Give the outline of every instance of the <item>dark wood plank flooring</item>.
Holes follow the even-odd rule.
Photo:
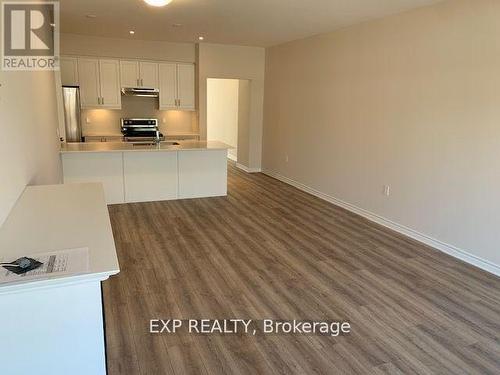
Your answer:
[[[229,165],[229,197],[109,206],[121,269],[120,274],[103,283],[108,365],[109,374],[347,374],[500,374],[500,279],[262,174],[249,175]],[[352,325],[352,333],[343,337],[282,335],[190,335],[186,333],[149,335],[149,318],[202,319],[265,319],[348,320]]]

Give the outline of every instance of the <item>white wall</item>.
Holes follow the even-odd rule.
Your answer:
[[[207,78],[222,78],[250,80],[250,84],[244,86],[250,90],[249,99],[250,107],[248,112],[249,120],[244,122],[240,122],[240,133],[248,135],[246,139],[239,138],[238,147],[239,147],[238,158],[239,162],[250,168],[260,168],[261,164],[264,85],[265,49],[257,47],[249,47],[225,45],[203,43],[198,45],[198,53],[199,117],[200,131],[202,138],[206,138],[207,134]],[[242,123],[247,124],[249,129],[242,129]],[[246,155],[241,155],[241,150],[248,150]]]
[[[500,2],[496,0],[454,0],[350,27],[335,32],[276,46],[267,50],[263,164],[266,169],[386,219],[436,241],[432,244],[499,273],[500,259],[500,171]],[[385,184],[392,186],[392,195],[386,198],[382,193]]]
[[[61,174],[59,154],[59,143],[57,131],[58,122],[55,91],[54,72],[5,72],[0,70],[0,177],[0,225],[4,222],[15,202],[27,184],[52,184],[61,182]]]
[[[237,158],[238,130],[238,118],[239,80],[231,79],[208,79],[207,86],[207,140],[219,140],[233,147],[228,153],[235,161]]]
[[[97,56],[127,58],[138,58],[148,60],[160,60],[195,63],[195,44],[191,43],[176,43],[156,41],[145,41],[130,39],[110,38],[78,35],[62,33],[60,36],[60,41],[61,55],[78,55]]]

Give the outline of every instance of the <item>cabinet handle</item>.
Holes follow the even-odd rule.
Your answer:
[[[139,78],[136,79],[137,85],[138,86],[140,86],[139,79]]]
[[[98,104],[100,105],[101,104],[100,99],[100,97],[98,97]]]
[[[144,86],[142,77],[141,80],[141,86]]]
[[[101,97],[101,104],[104,105],[104,97]]]

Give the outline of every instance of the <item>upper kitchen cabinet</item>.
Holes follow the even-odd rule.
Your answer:
[[[119,60],[106,60],[102,59],[99,61],[100,67],[100,79],[101,101],[101,107],[112,108],[121,108],[120,74]]]
[[[158,69],[159,71],[158,63],[146,62],[139,62],[140,80],[140,87],[147,88],[152,88],[159,89],[158,76]]]
[[[182,64],[167,63],[163,64],[160,64],[159,70],[160,92],[160,110],[195,110],[195,68],[193,64]]]
[[[78,69],[80,89],[81,103],[82,108],[100,108],[121,109],[120,79],[120,66],[118,60],[104,59],[78,58]]]
[[[140,85],[139,80],[139,65],[137,61],[128,61],[120,60],[121,80],[121,87],[125,87],[130,88],[138,87]]]
[[[195,110],[195,68],[193,64],[178,64],[177,67],[178,96],[178,103],[179,109],[186,110]]]
[[[159,88],[158,79],[158,63],[150,62],[126,60],[120,60],[121,76],[121,87],[146,88]]]
[[[99,59],[92,59],[78,58],[78,67],[80,86],[80,91],[81,107],[100,107],[100,93],[99,70]]]
[[[160,110],[174,110],[178,109],[177,106],[177,64],[173,63],[163,63],[159,65],[159,77],[160,85],[159,100]]]
[[[60,57],[60,65],[61,77],[62,85],[67,86],[78,86],[79,84],[78,66],[78,62],[77,58],[71,57]]]

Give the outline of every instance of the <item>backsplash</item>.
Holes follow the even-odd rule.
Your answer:
[[[82,110],[83,135],[120,135],[120,118],[156,118],[159,120],[160,130],[163,134],[198,132],[197,113],[193,111],[162,111],[158,110],[158,98],[133,97],[122,97],[122,110],[92,109]]]

